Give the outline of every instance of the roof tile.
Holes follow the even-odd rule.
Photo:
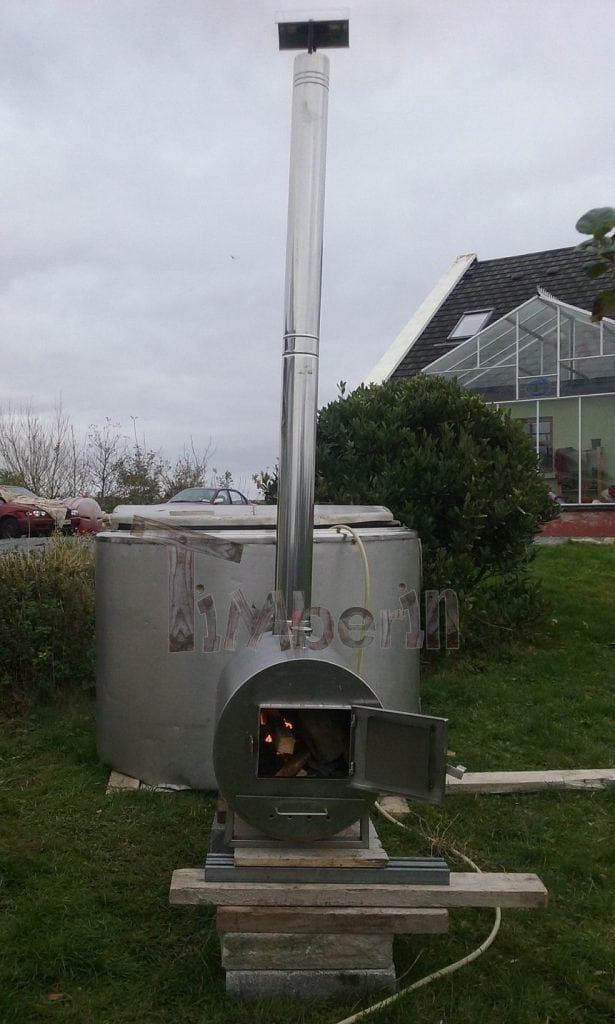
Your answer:
[[[600,284],[586,276],[587,257],[574,246],[509,257],[474,262],[466,272],[396,369],[392,377],[412,376],[456,346],[446,340],[464,313],[493,307],[493,313],[488,323],[495,321],[535,295],[539,285],[559,300],[587,310],[591,309]]]

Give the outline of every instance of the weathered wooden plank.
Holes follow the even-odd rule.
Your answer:
[[[194,600],[194,552],[173,544],[168,550],[169,566],[169,623],[168,648],[170,652],[190,652],[194,650],[195,615]]]
[[[131,534],[175,545],[194,552],[200,552],[237,563],[241,561],[243,553],[243,545],[233,541],[229,541],[205,532],[175,525],[166,518],[157,519],[135,515],[132,521]]]
[[[234,932],[350,933],[372,934],[442,934],[448,930],[449,916],[447,910],[431,908],[420,909],[398,908],[297,907],[224,906],[217,909],[216,926],[219,934]]]
[[[120,791],[133,790],[138,790],[141,784],[140,780],[116,771],[111,770],[105,793],[109,794]]]
[[[328,884],[228,883],[204,882],[204,868],[197,869],[178,869],[173,873],[170,892],[170,902],[174,905],[194,904],[284,906],[409,907],[470,907],[493,906],[528,908],[546,906],[548,896],[546,888],[535,874],[451,872],[449,885],[422,884],[418,885]]]
[[[392,966],[392,935],[358,934],[304,934],[282,933],[226,933],[222,939],[222,966],[227,969],[250,970],[290,970],[300,968],[304,970],[333,969],[369,969],[388,968]]]
[[[565,770],[467,773],[460,779],[452,777],[447,778],[446,786],[447,792],[499,793],[524,792],[535,792],[547,790],[586,789],[599,789],[615,785],[615,769],[591,769],[587,770]]]

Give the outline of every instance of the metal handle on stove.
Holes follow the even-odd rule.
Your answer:
[[[285,817],[328,817],[329,813],[326,809],[322,811],[292,811],[276,808],[275,807],[275,812],[277,815]]]

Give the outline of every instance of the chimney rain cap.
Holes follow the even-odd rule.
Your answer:
[[[311,17],[308,13],[295,11],[287,13],[279,12],[276,16],[280,50],[307,50],[311,52],[326,48],[347,48],[349,44],[349,22],[347,9],[327,12],[323,11],[314,12],[315,17]]]

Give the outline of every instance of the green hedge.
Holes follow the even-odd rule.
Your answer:
[[[34,700],[64,687],[88,687],[94,685],[95,646],[94,623],[94,545],[91,539],[57,538],[46,547],[30,553],[18,552],[0,555],[0,700],[5,707]]]
[[[320,410],[318,425],[317,464],[317,500],[328,502],[383,504],[404,524],[417,530],[423,544],[424,588],[454,588],[460,600],[463,643],[480,644],[534,623],[539,612],[539,594],[528,573],[534,536],[539,526],[558,513],[538,469],[536,454],[520,426],[512,418],[461,387],[455,380],[421,376],[364,387]]]

